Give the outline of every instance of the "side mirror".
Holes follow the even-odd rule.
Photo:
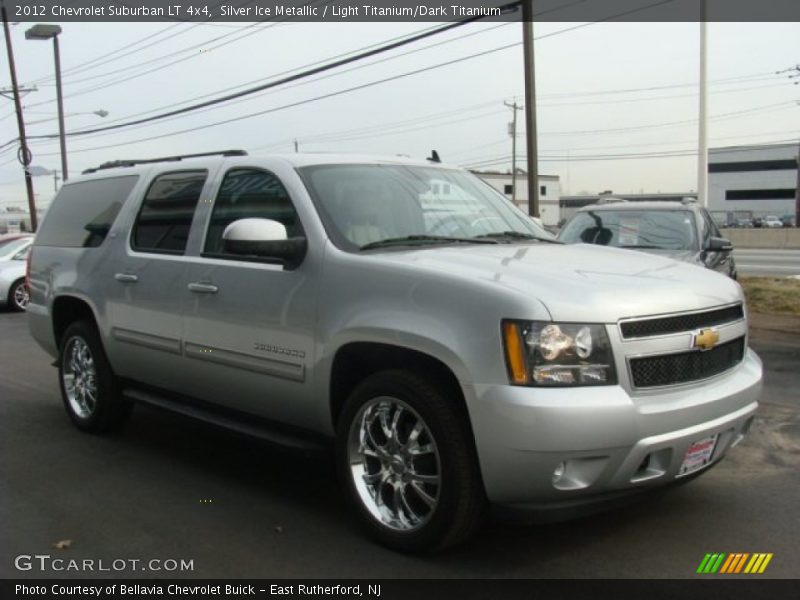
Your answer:
[[[728,239],[719,237],[711,237],[707,245],[707,250],[711,251],[720,252],[729,252],[733,250],[733,245]]]
[[[224,249],[226,253],[238,255],[245,257],[268,258],[282,260],[287,267],[296,266],[301,262],[306,250],[306,239],[301,237],[295,238],[288,238],[285,226],[278,222],[270,219],[256,218],[247,218],[232,222],[225,229],[222,236]]]

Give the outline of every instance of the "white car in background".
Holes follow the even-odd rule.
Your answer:
[[[762,222],[762,226],[768,228],[783,228],[783,223],[777,216],[769,215],[764,218]]]
[[[0,305],[4,305],[14,311],[24,311],[28,303],[29,297],[25,282],[26,264],[27,255],[34,238],[34,235],[18,234],[0,236]]]

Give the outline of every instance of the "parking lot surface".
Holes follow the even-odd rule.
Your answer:
[[[800,578],[800,377],[800,336],[770,329],[754,330],[750,341],[765,362],[766,376],[762,405],[750,435],[725,460],[699,479],[617,510],[562,524],[526,526],[489,522],[474,540],[445,554],[428,557],[405,556],[377,547],[363,536],[346,513],[329,459],[302,457],[262,445],[182,418],[139,406],[125,431],[107,438],[79,433],[70,423],[62,407],[53,362],[28,336],[25,314],[0,313],[0,578],[109,576],[218,578],[227,577],[423,578],[612,577],[693,577],[706,552],[766,552],[775,554],[763,577]],[[39,554],[68,559],[191,560],[192,572],[124,570],[120,572],[22,571],[15,568],[15,556]]]

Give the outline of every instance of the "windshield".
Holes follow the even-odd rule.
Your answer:
[[[693,250],[698,248],[695,222],[693,212],[686,210],[600,210],[576,213],[559,234],[559,240],[568,243],[586,243],[626,248],[647,248],[671,250]]]
[[[31,238],[25,237],[27,238],[20,238],[0,240],[0,258],[5,258],[14,255],[18,251],[23,249],[27,246],[31,244]]]
[[[422,245],[438,243],[486,243],[488,238],[501,242],[516,243],[539,239],[550,241],[556,239],[509,202],[505,197],[472,174],[458,170],[398,165],[347,165],[308,166],[299,170],[324,220],[329,235],[339,247],[349,250],[368,249],[392,244],[409,245]]]

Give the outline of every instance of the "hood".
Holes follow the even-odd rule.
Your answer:
[[[655,255],[693,264],[702,265],[699,252],[694,250],[680,249],[665,249],[648,248],[644,249],[636,249],[636,251]]]
[[[563,321],[612,323],[622,318],[701,309],[739,301],[743,298],[739,285],[728,277],[698,266],[643,252],[587,244],[565,245],[534,243],[435,247],[423,249],[381,253],[374,256],[391,263],[403,263],[444,276],[480,280],[507,292],[539,300],[545,305],[554,320]],[[507,315],[512,318],[525,315]]]

